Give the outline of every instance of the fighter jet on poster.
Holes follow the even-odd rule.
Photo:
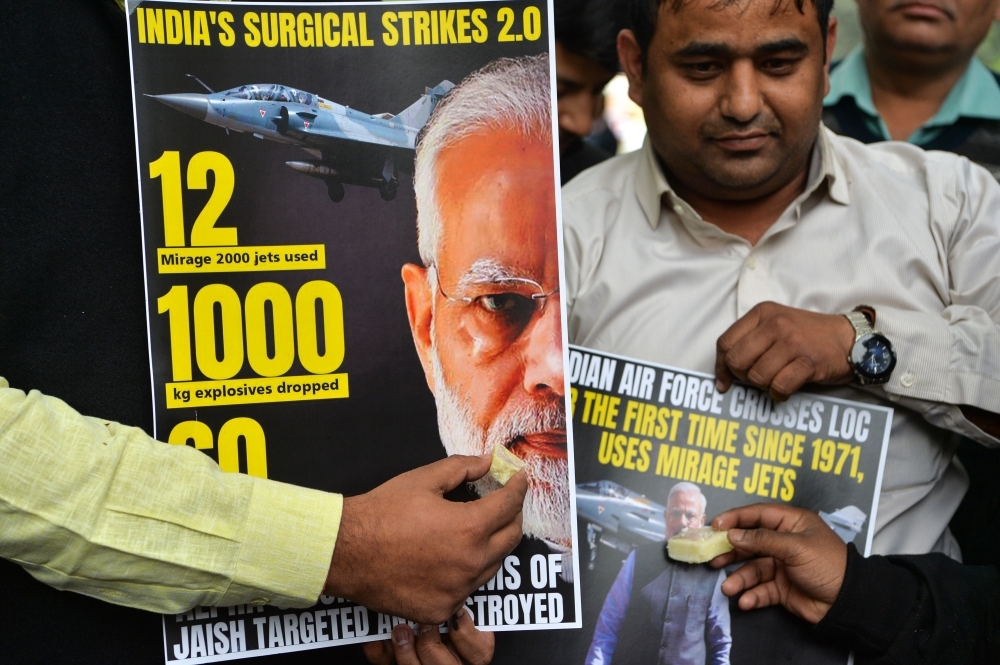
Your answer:
[[[210,92],[146,95],[170,107],[209,123],[231,130],[304,148],[319,159],[285,162],[289,167],[299,172],[325,181],[331,201],[340,202],[345,196],[344,183],[378,189],[383,200],[390,201],[396,196],[399,171],[412,175],[416,137],[438,102],[455,85],[446,80],[426,90],[417,101],[396,115],[388,113],[367,114],[295,88],[277,84],[250,84],[217,93],[198,80]]]
[[[666,527],[664,513],[665,507],[650,500],[640,494],[609,480],[601,480],[577,485],[577,516],[586,523],[587,540],[590,551],[589,569],[593,569],[597,554],[597,545],[600,543],[628,554],[640,543],[665,541]]]

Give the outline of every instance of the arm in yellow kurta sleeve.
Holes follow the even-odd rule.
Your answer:
[[[0,556],[19,564],[41,582],[115,603],[165,613],[177,613],[198,605],[271,604],[294,607],[310,606],[318,598],[327,576],[341,518],[342,496],[224,471],[211,459],[189,446],[173,446],[153,440],[140,429],[80,415],[61,400],[33,391],[27,395],[12,388],[0,377]]]

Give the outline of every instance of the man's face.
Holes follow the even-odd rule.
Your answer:
[[[435,194],[440,214],[440,244],[435,265],[428,269],[410,264],[403,271],[411,327],[428,382],[436,397],[441,437],[448,454],[483,454],[500,443],[525,460],[531,486],[524,508],[524,533],[568,546],[571,540],[569,503],[558,264],[552,146],[514,131],[490,129],[471,135],[440,151],[437,161]],[[498,486],[489,476],[475,484],[482,494]]]
[[[649,48],[645,69],[633,34],[625,30],[619,37],[619,54],[630,81],[630,96],[643,108],[651,142],[672,177],[696,194],[711,200],[751,200],[771,194],[803,174],[818,131],[822,110],[822,99],[828,88],[825,49],[812,1],[805,0],[802,13],[791,0],[738,0],[724,7],[716,0],[688,0],[675,11],[669,0],[660,6],[657,26]],[[832,54],[836,25],[831,27],[827,48]]]
[[[595,61],[566,49],[557,41],[555,45],[559,136],[559,145],[561,154],[576,141],[589,134],[594,120],[599,116],[603,108],[603,89],[615,74],[606,69]]]
[[[919,60],[943,58],[969,58],[987,34],[992,20],[1000,18],[1000,0],[859,0],[858,4],[860,21],[868,39],[873,41],[875,45]]]
[[[705,516],[703,506],[704,499],[701,492],[678,492],[672,495],[664,512],[666,523],[666,535],[668,539],[689,528],[699,528],[705,525]]]

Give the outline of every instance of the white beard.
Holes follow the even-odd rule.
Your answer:
[[[465,401],[452,390],[445,381],[436,347],[431,348],[431,357],[436,393],[439,432],[447,454],[481,455],[492,451],[494,444],[506,446],[519,436],[542,431],[565,430],[566,424],[564,404],[559,400],[538,403],[529,407],[521,405],[505,407],[487,428],[477,426]],[[529,480],[529,488],[523,507],[523,533],[566,548],[571,546],[571,517],[568,482],[568,460],[564,458],[552,458],[529,452],[523,459]],[[469,485],[482,497],[501,487],[489,474]],[[518,452],[523,454],[524,446]]]

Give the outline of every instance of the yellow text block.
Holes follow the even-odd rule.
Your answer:
[[[340,374],[293,376],[207,381],[178,382],[165,384],[167,409],[234,405],[345,398],[349,397],[347,373]]]
[[[162,274],[241,272],[300,270],[320,270],[326,268],[325,244],[300,245],[244,246],[216,247],[170,247],[157,249],[157,271]]]

